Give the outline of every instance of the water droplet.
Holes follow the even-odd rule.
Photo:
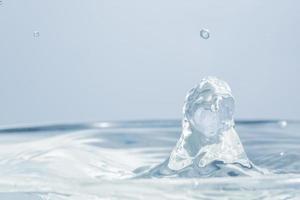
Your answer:
[[[200,32],[200,36],[204,39],[208,39],[210,37],[210,33],[209,30],[205,29],[202,29]]]
[[[280,156],[282,156],[286,153],[282,152],[281,151]]]
[[[287,126],[287,122],[285,121],[279,121],[278,124],[280,127],[281,128],[285,128]]]
[[[40,36],[40,32],[38,31],[34,31],[33,34],[34,37],[39,37]]]

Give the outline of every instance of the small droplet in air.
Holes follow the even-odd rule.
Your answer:
[[[33,34],[34,37],[39,37],[40,36],[40,32],[36,31],[34,31]]]
[[[282,152],[281,151],[280,156],[282,156],[286,153]]]
[[[202,29],[200,32],[200,36],[204,39],[209,39],[210,35],[209,30],[205,29]]]

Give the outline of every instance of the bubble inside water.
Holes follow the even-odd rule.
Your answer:
[[[210,33],[209,30],[205,29],[202,29],[200,32],[200,36],[204,39],[208,39],[210,37]]]
[[[38,31],[34,31],[33,34],[34,37],[39,37],[40,36],[40,32]]]
[[[278,124],[280,127],[281,128],[285,128],[287,126],[287,122],[285,121],[279,121]]]

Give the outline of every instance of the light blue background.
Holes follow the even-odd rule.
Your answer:
[[[299,119],[300,113],[299,77],[300,49],[300,2],[295,0],[277,1],[272,0],[258,1],[249,0],[243,1],[220,1],[216,0],[204,1],[182,1],[174,0],[158,1],[123,0],[108,1],[90,0],[84,1],[72,0],[3,0],[0,11],[0,124],[92,121],[115,120],[180,118],[185,92],[205,76],[214,75],[225,80],[230,84],[236,99],[236,117],[246,119],[267,119],[272,118]],[[201,39],[198,34],[202,27],[210,30],[212,36],[207,40]],[[33,37],[33,31],[40,31],[40,37]]]

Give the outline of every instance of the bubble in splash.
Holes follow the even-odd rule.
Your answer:
[[[205,39],[209,39],[210,35],[210,34],[209,30],[205,29],[201,29],[203,30],[200,30],[200,34],[201,38]]]
[[[38,31],[34,31],[33,34],[34,37],[36,38],[40,36],[40,32]]]

